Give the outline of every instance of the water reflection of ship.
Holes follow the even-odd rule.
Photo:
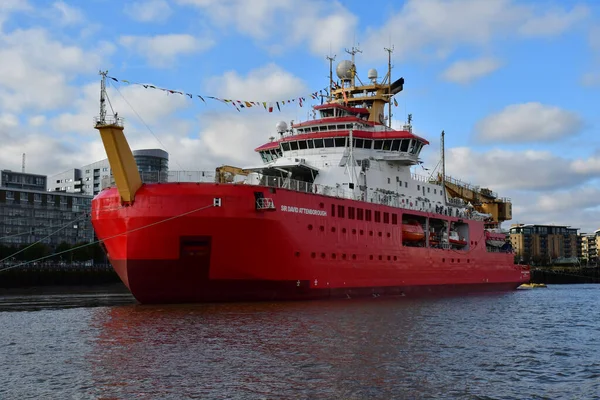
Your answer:
[[[350,398],[381,397],[394,398],[393,389],[403,385],[403,393],[410,393],[410,386],[425,378],[411,362],[421,366],[432,362],[428,353],[415,350],[423,336],[422,314],[431,306],[428,302],[407,299],[402,301],[381,298],[375,301],[353,301],[219,304],[170,306],[130,306],[96,309],[92,324],[99,332],[90,358],[97,392],[102,398],[124,398],[148,396],[154,398],[254,398],[258,392],[264,398]],[[418,394],[428,385],[422,382]]]

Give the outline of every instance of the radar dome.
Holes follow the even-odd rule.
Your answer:
[[[286,131],[287,131],[287,124],[285,121],[281,121],[276,124],[276,129],[278,133],[282,133]]]
[[[378,73],[376,69],[372,68],[373,69],[369,69],[368,74],[368,79],[369,79],[375,83],[378,77]]]
[[[352,76],[354,68],[354,64],[349,60],[343,60],[337,65],[336,69],[336,73],[339,78],[344,81],[348,81],[352,79]]]

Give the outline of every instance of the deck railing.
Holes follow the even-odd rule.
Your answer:
[[[483,221],[489,217],[483,214],[473,213],[466,209],[464,202],[451,198],[445,206],[440,202],[434,203],[428,199],[420,196],[414,197],[399,193],[386,190],[367,188],[366,193],[357,189],[351,189],[346,185],[331,186],[318,184],[291,179],[271,176],[263,176],[259,181],[250,183],[246,182],[234,183],[232,184],[250,184],[261,186],[285,189],[299,192],[319,194],[331,197],[349,199],[400,208],[462,218]],[[212,171],[170,171],[166,172],[141,172],[142,182],[147,183],[188,182],[214,182],[216,174]],[[428,178],[413,174],[413,179],[428,182]],[[103,187],[114,186],[114,181],[109,184],[104,180]]]

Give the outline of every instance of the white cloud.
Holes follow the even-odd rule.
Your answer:
[[[240,75],[235,71],[227,71],[221,76],[216,76],[208,79],[207,90],[221,93],[220,97],[227,98],[245,99],[253,101],[284,100],[293,97],[297,97],[304,96],[309,93],[307,87],[301,79],[294,76],[275,64],[271,63],[251,71],[245,76]]]
[[[558,8],[554,8],[539,16],[532,16],[521,25],[518,32],[525,36],[549,36],[560,35],[573,27],[583,20],[587,19],[590,14],[589,8],[584,5],[576,5],[569,11]]]
[[[220,159],[219,164],[226,162],[245,166],[258,164],[260,161],[253,149],[267,142],[269,137],[275,135],[275,125],[278,121],[296,119],[298,115],[305,118],[305,113],[309,110],[308,106],[300,107],[296,104],[288,104],[282,107],[282,112],[276,111],[268,114],[261,106],[254,113],[252,109],[245,109],[240,113],[229,111],[205,113],[201,115],[201,119],[206,122],[198,135],[203,144],[202,148],[208,159]],[[255,101],[274,101],[306,96],[309,90],[302,80],[274,64],[269,64],[251,71],[247,75],[243,76],[234,71],[225,72],[222,76],[213,77],[209,80],[208,91],[218,89],[224,98],[228,98]],[[235,146],[230,145],[235,142]]]
[[[8,34],[0,34],[0,59],[11,61],[0,63],[0,109],[17,112],[27,109],[40,110],[49,110],[59,108],[70,103],[75,96],[75,88],[68,83],[79,74],[96,72],[112,49],[109,45],[100,45],[89,51],[76,46],[66,45],[51,38],[46,30],[38,28],[26,30],[16,30]]]
[[[572,188],[600,176],[600,161],[597,157],[571,160],[554,155],[547,151],[511,151],[496,149],[481,153],[466,147],[450,148],[446,153],[448,174],[479,184],[489,185],[494,190],[514,190],[543,191]]]
[[[489,116],[478,122],[476,126],[476,131],[479,139],[488,142],[529,142],[555,140],[568,135],[575,135],[583,128],[583,122],[580,116],[573,112],[565,110],[555,106],[545,105],[535,102],[510,105],[499,112]]]
[[[306,43],[312,52],[321,56],[329,52],[330,47],[335,51],[350,42],[356,28],[358,18],[337,1],[295,0],[279,0],[275,2],[270,0],[177,0],[177,4],[194,6],[202,11],[202,15],[208,15],[213,24],[228,32],[233,28],[245,35],[257,40],[267,42],[271,52],[280,53],[291,44],[298,45]]]
[[[439,58],[445,58],[461,45],[484,47],[497,37],[520,35],[551,36],[563,32],[586,15],[585,8],[577,6],[570,11],[562,8],[555,8],[549,13],[543,13],[544,8],[506,0],[407,0],[399,12],[391,16],[381,28],[368,31],[365,49],[365,56],[370,59],[381,59],[386,56],[380,49],[391,41],[395,46],[397,58],[414,57],[415,53],[423,52]]]
[[[167,20],[173,12],[166,0],[148,0],[146,1],[139,1],[131,3],[125,5],[124,10],[126,14],[136,21],[145,22],[161,22]]]
[[[27,0],[2,0],[0,3],[0,27],[1,29],[4,22],[10,15],[10,14],[15,12],[30,11],[33,9]]]
[[[188,34],[164,34],[166,35],[144,36],[123,36],[119,39],[120,44],[140,54],[141,56],[146,58],[149,63],[157,67],[166,67],[171,65],[175,60],[177,56],[184,54],[191,54],[207,50],[215,44],[214,40],[207,38],[200,39]]]
[[[53,9],[57,15],[57,19],[61,24],[66,25],[80,24],[86,21],[83,12],[76,8],[69,5],[62,1],[58,1],[52,4]]]
[[[538,198],[535,204],[540,211],[545,212],[561,212],[576,209],[592,209],[599,206],[600,190],[598,187],[590,186],[584,186],[573,190],[563,191],[557,191],[550,194],[541,194]]]
[[[499,68],[501,64],[498,60],[491,58],[478,58],[480,59],[458,61],[449,66],[442,74],[442,76],[445,80],[458,83],[465,84],[489,74],[493,72]]]

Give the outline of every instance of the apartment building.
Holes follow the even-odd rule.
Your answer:
[[[51,193],[46,190],[46,177],[42,175],[31,174],[4,170],[0,172],[2,178],[0,185],[0,244],[9,245],[19,245],[35,243],[39,241],[54,247],[62,242],[72,244],[93,241],[94,235],[89,216],[92,197],[74,193]]]
[[[581,252],[581,240],[578,236],[578,229],[567,226],[545,225],[519,224],[513,224],[510,229],[510,239],[517,256],[523,261],[527,263],[532,263],[540,265],[551,265],[557,260],[571,259],[577,260]]]

